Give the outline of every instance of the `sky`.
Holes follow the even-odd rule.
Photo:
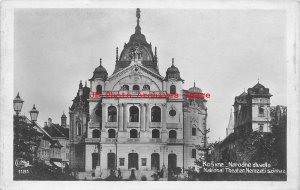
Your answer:
[[[286,105],[286,85],[287,81],[286,64],[286,16],[284,11],[276,10],[216,10],[194,9],[141,9],[141,16],[140,25],[147,41],[152,43],[152,47],[157,46],[160,74],[164,77],[173,57],[175,61],[175,66],[179,68],[181,76],[185,81],[183,85],[184,89],[192,88],[194,81],[203,92],[212,94],[207,104],[208,110],[207,126],[210,130],[208,142],[224,139],[234,98],[249,88],[254,86],[258,81],[270,90],[271,96],[271,105]],[[92,77],[94,69],[99,65],[99,59],[102,58],[102,65],[107,69],[109,76],[113,72],[115,64],[115,49],[119,46],[119,54],[133,32],[136,25],[135,9],[17,9],[15,13],[14,34],[14,93],[20,92],[20,96],[25,101],[21,112],[29,117],[29,113],[34,103],[39,111],[38,123],[42,125],[50,117],[54,123],[59,123],[63,110],[68,117],[68,111],[77,92],[80,80],[86,81]]]

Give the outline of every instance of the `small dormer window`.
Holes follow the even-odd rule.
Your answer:
[[[145,91],[150,91],[150,86],[148,85],[144,85],[142,90]]]
[[[129,91],[129,86],[127,85],[123,85],[121,88],[122,91]]]

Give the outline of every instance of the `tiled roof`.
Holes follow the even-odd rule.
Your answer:
[[[53,122],[50,126],[46,126],[45,125],[44,130],[48,132],[52,138],[58,137],[59,138],[68,138],[69,136],[69,129],[61,127],[61,126],[57,124],[53,124]]]

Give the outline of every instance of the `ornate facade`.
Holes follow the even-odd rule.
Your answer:
[[[184,81],[181,77],[179,70],[174,64],[174,58],[172,64],[167,70],[165,78],[159,72],[156,46],[153,53],[151,43],[147,42],[145,36],[141,33],[140,20],[140,12],[137,8],[137,22],[135,33],[131,35],[129,42],[125,44],[119,57],[117,47],[115,69],[110,77],[100,61],[100,65],[96,68],[90,81],[90,87],[84,86],[80,83],[78,92],[70,109],[70,141],[71,145],[70,166],[84,172],[86,176],[106,177],[110,170],[120,169],[124,178],[128,178],[132,168],[139,179],[141,175],[150,176],[155,171],[165,168],[186,168],[194,166],[194,160],[202,155],[194,146],[203,144],[203,135],[206,128],[207,111],[206,100],[198,99],[186,99],[182,87]],[[144,94],[175,94],[171,97],[145,97]],[[202,93],[201,89],[194,86],[187,91],[193,93]],[[99,92],[101,97],[95,98],[89,97],[89,92]],[[110,94],[123,95],[118,97],[111,97]]]

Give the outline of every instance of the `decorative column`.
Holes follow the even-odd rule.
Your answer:
[[[150,119],[150,106],[147,102],[145,105],[146,105],[146,112],[145,115],[146,113],[145,119],[146,117],[145,130],[148,131],[149,131]]]
[[[123,114],[123,131],[127,131],[127,127],[128,117],[128,108],[127,110],[128,106],[126,102],[125,104],[122,105],[124,105]]]
[[[145,131],[145,106],[142,102],[142,104],[140,104],[141,110],[141,131]]]
[[[162,121],[161,119],[162,125],[162,131],[166,131],[166,111],[167,105],[168,104],[164,103],[162,105]]]
[[[124,131],[123,124],[123,106],[120,102],[120,104],[118,104],[119,108],[118,119],[118,130],[120,131]]]

